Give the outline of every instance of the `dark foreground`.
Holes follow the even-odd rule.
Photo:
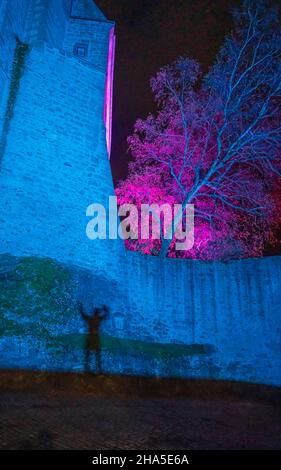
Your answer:
[[[0,449],[86,449],[99,450],[112,449],[159,450],[226,449],[281,449],[281,394],[280,389],[249,384],[205,381],[190,381],[111,376],[99,377],[84,374],[55,374],[32,372],[2,371],[0,377]]]

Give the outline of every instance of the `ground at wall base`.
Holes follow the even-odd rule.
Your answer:
[[[20,371],[0,371],[0,448],[20,450],[53,449],[126,450],[161,450],[236,449],[281,449],[281,424],[280,389],[250,384],[208,381],[160,380],[140,377],[100,376],[88,374],[56,374]]]

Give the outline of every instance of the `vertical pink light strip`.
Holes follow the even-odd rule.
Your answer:
[[[104,119],[106,130],[106,136],[108,155],[110,159],[111,152],[112,130],[112,116],[113,94],[114,73],[115,57],[115,50],[116,42],[115,29],[114,27],[110,30],[109,41],[109,45],[108,60],[106,80],[105,100],[104,107]]]

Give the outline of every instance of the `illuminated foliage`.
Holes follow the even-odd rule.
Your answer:
[[[167,240],[147,243],[140,239],[127,242],[129,248],[166,256],[182,256],[205,259],[226,259],[262,255],[265,244],[274,243],[274,228],[277,215],[278,195],[273,190],[280,175],[281,126],[280,115],[281,80],[281,38],[277,8],[270,8],[267,1],[246,0],[240,10],[233,10],[234,30],[226,39],[214,65],[206,76],[202,77],[198,63],[188,58],[180,58],[173,64],[162,68],[150,82],[158,107],[158,113],[136,122],[134,132],[128,141],[133,158],[128,179],[119,185],[117,193],[121,202],[149,203],[153,196],[153,202],[166,201],[195,205],[195,245],[192,251],[178,254],[173,249],[174,241]]]

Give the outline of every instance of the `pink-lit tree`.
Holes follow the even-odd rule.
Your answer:
[[[241,9],[233,11],[235,28],[219,52],[216,63],[203,79],[197,62],[188,58],[181,58],[171,65],[164,67],[150,82],[158,107],[158,113],[136,122],[134,133],[128,140],[133,159],[128,180],[120,184],[117,192],[121,201],[131,201],[142,188],[143,203],[149,203],[152,195],[164,202],[168,200],[184,204],[195,204],[195,229],[196,241],[194,249],[183,256],[205,258],[236,257],[261,254],[266,237],[274,237],[270,225],[275,215],[271,191],[280,173],[281,128],[280,111],[281,85],[281,38],[277,9],[269,7],[266,1],[245,0]],[[162,239],[160,243],[152,242],[153,252],[157,251],[162,256],[178,256],[173,250],[174,241]],[[252,235],[251,249],[246,248]],[[151,244],[146,244],[146,250],[152,250]],[[139,238],[137,248],[143,243]],[[176,225],[172,228],[174,236]]]

